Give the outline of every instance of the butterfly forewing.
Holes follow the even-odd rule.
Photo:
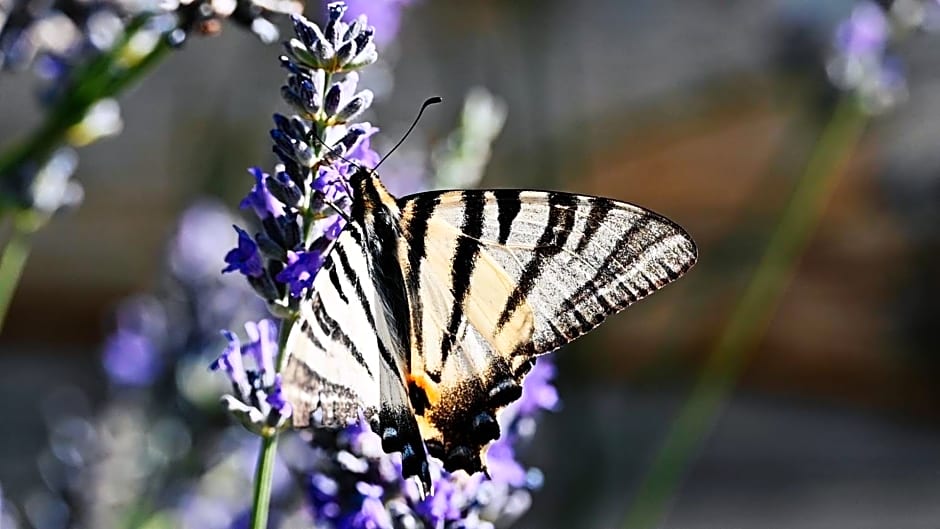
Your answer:
[[[535,355],[551,351],[592,329],[607,317],[681,276],[696,260],[696,248],[684,230],[659,215],[629,204],[606,199],[562,193],[505,190],[426,193],[402,199],[402,231],[405,241],[401,253],[412,309],[412,387],[412,401],[423,403],[415,410],[429,447],[451,469],[481,470],[484,446],[499,434],[494,422],[497,411],[520,395],[520,385]]]

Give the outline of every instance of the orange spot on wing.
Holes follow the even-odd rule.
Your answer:
[[[437,385],[434,381],[430,379],[426,373],[418,373],[408,374],[406,378],[408,383],[414,383],[415,385],[423,390],[431,406],[436,406],[440,400],[441,396]]]

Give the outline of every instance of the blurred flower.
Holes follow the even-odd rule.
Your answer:
[[[224,389],[204,367],[219,345],[218,328],[257,318],[265,311],[263,305],[243,282],[218,274],[218,264],[226,248],[222,244],[234,217],[215,202],[199,202],[184,213],[174,238],[168,245],[168,257],[161,289],[152,295],[139,295],[122,302],[116,312],[116,330],[102,348],[102,365],[110,383],[109,392],[94,415],[80,408],[62,408],[62,400],[46,414],[51,437],[39,460],[40,472],[48,489],[32,495],[31,520],[44,512],[55,513],[62,523],[45,526],[115,527],[130,516],[144,516],[148,510],[169,509],[178,499],[175,492],[192,487],[191,480],[202,480],[201,473],[217,463],[205,457],[232,432],[225,428],[217,402]],[[270,355],[270,333],[257,324],[250,329],[244,353],[258,360]],[[249,472],[240,470],[242,495],[221,504],[233,519],[245,506],[250,488]],[[274,391],[269,407],[283,409]],[[242,435],[243,442],[249,442],[253,451],[255,438]],[[267,374],[258,382],[275,385]],[[69,406],[82,396],[67,395]],[[263,363],[268,373],[273,372],[273,366]]]
[[[890,29],[886,14],[881,7],[873,2],[865,1],[856,5],[850,17],[838,25],[835,36],[837,49],[848,56],[859,57],[875,54],[881,54],[886,47]]]
[[[361,13],[367,17],[376,30],[376,41],[378,45],[386,45],[394,39],[398,32],[400,24],[402,10],[415,0],[347,0],[346,4],[352,13]]]
[[[105,346],[102,360],[106,371],[111,379],[118,384],[136,386],[149,385],[155,379],[161,364],[161,360],[156,349],[147,337],[126,330],[120,329],[111,336]]]
[[[833,40],[833,50],[827,65],[827,72],[831,80],[838,88],[856,93],[864,109],[869,113],[877,114],[889,109],[907,97],[907,86],[902,63],[894,49],[913,29],[935,29],[934,22],[940,12],[940,4],[935,0],[899,0],[877,3],[872,0],[862,0],[856,4],[847,18],[837,25]]]
[[[436,175],[436,184],[444,188],[462,188],[475,186],[482,177],[483,171],[490,157],[490,146],[503,127],[507,114],[506,104],[483,88],[477,87],[470,91],[464,102],[460,125],[432,155],[431,161]]]
[[[56,2],[42,2],[34,0],[0,0],[0,69],[23,69],[36,59],[41,59],[41,73],[59,78],[69,70],[79,56],[110,50],[120,39],[128,23],[133,17],[143,15],[156,17],[150,25],[154,34],[168,33],[176,44],[194,31],[206,34],[218,33],[222,19],[229,19],[249,29],[265,42],[275,42],[278,38],[278,31],[268,18],[273,14],[296,14],[302,12],[302,3],[296,0],[102,0],[91,2],[76,0],[60,0]]]
[[[114,98],[120,90],[145,71],[150,62],[169,44],[179,45],[194,31],[206,34],[218,33],[222,19],[229,18],[249,28],[264,41],[272,42],[278,39],[278,29],[267,18],[273,13],[300,13],[302,5],[296,0],[68,0],[49,2],[34,0],[0,0],[0,71],[22,70],[33,64],[43,83],[38,95],[49,111],[46,123],[34,135],[2,157],[3,165],[0,169],[0,207],[33,212],[30,224],[23,224],[19,229],[36,230],[52,214],[60,209],[76,205],[82,198],[81,188],[70,180],[77,164],[77,154],[69,147],[80,147],[119,133],[123,127],[119,105]]]
[[[263,307],[242,283],[218,274],[219,257],[224,250],[225,232],[230,229],[233,217],[216,203],[205,202],[194,205],[184,213],[175,236],[168,246],[167,291],[157,295],[136,296],[122,303],[117,311],[117,329],[104,346],[102,356],[103,367],[110,380],[118,386],[143,387],[177,376],[177,371],[187,365],[183,360],[189,357],[203,358],[218,342],[218,330],[246,317],[256,317],[262,313]]]
[[[175,236],[170,241],[168,255],[169,272],[176,280],[189,283],[218,282],[218,256],[224,255],[228,249],[227,239],[221,235],[230,233],[233,218],[230,212],[216,202],[202,201],[186,209],[181,216]]]
[[[77,206],[82,201],[84,194],[82,187],[71,179],[77,167],[78,157],[74,149],[64,147],[56,150],[46,162],[38,163],[33,161],[15,168],[14,172],[4,179],[0,179],[0,195],[8,197],[20,204],[27,207],[40,217],[47,217],[59,211]]]
[[[556,410],[559,405],[559,397],[556,388],[551,384],[556,374],[556,369],[552,361],[536,361],[525,380],[521,397],[507,407],[503,415],[503,420],[516,425],[520,419],[533,416],[538,410]]]

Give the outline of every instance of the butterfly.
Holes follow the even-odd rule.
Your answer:
[[[697,261],[697,248],[688,234],[670,220],[635,205],[604,198],[556,192],[517,190],[428,191],[398,199],[388,192],[374,171],[359,167],[350,179],[353,200],[348,220],[300,307],[300,316],[288,335],[283,382],[284,394],[293,407],[293,426],[300,428],[316,425],[339,428],[357,420],[361,412],[381,438],[384,451],[402,453],[402,475],[417,476],[426,493],[432,489],[427,455],[441,459],[446,470],[472,473],[485,470],[485,448],[500,435],[497,412],[521,396],[523,380],[538,356],[556,349],[596,327],[605,319],[683,275]]]

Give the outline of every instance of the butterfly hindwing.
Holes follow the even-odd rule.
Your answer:
[[[497,411],[520,396],[522,380],[536,355],[554,350],[597,326],[605,318],[681,276],[696,260],[696,249],[689,235],[670,221],[640,207],[612,200],[562,193],[500,190],[424,193],[401,200],[403,234],[407,244],[400,251],[406,269],[412,312],[411,396],[424,435],[432,454],[442,458],[449,469],[462,468],[470,472],[482,469],[485,446],[500,434],[495,421]]]
[[[376,421],[380,406],[379,378],[381,374],[379,344],[374,330],[367,329],[369,322],[375,320],[374,295],[365,252],[350,228],[339,236],[315,280],[309,296],[301,304],[299,318],[291,330],[285,350],[289,355],[283,372],[284,392],[293,407],[293,423],[295,427],[307,427],[314,416],[317,424],[330,427],[341,427],[357,420],[360,412],[372,422]]]
[[[398,341],[391,337],[386,312],[388,293],[382,281],[393,271],[375,272],[375,247],[363,225],[351,222],[340,234],[315,280],[307,298],[302,302],[298,320],[291,330],[285,350],[289,353],[283,373],[283,386],[286,397],[293,407],[293,426],[298,427],[316,426],[341,427],[358,420],[360,412],[382,437],[383,448],[389,452],[403,452],[403,473],[420,476],[425,490],[431,487],[422,438],[404,386],[407,361],[399,348]]]

